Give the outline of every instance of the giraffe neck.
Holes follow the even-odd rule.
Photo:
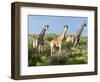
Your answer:
[[[43,39],[42,38],[44,37],[46,29],[43,29],[39,35],[39,38]]]
[[[61,33],[61,35],[57,38],[61,41],[63,41],[65,37],[66,33],[66,31],[65,29],[63,33]]]
[[[76,36],[80,36],[83,30],[84,26],[85,25],[81,25],[79,30],[80,31],[76,32]]]

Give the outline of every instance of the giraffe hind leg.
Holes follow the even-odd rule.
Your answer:
[[[50,52],[52,57],[53,55],[53,47],[51,47],[51,51]]]
[[[61,54],[61,45],[59,43],[59,47],[58,56],[62,55]]]
[[[42,44],[40,48],[40,53],[43,53],[44,49],[44,46]]]
[[[40,55],[41,51],[41,45],[39,45],[38,48],[38,52]]]
[[[76,47],[78,43],[78,39],[76,39],[74,44],[73,49],[75,49],[75,47]]]

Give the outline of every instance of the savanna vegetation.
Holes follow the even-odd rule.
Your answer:
[[[53,34],[46,34],[44,38],[45,42],[44,46],[43,51],[40,55],[38,52],[38,50],[34,51],[32,47],[32,42],[36,37],[38,35],[32,34],[34,35],[29,34],[28,37],[28,65],[31,66],[42,66],[57,65],[64,65],[79,64],[86,64],[87,62],[88,57],[87,54],[87,43],[88,37],[86,36],[82,36],[81,34],[80,41],[79,46],[78,44],[75,50],[73,50],[71,49],[73,45],[71,43],[67,43],[66,40],[63,42],[62,49],[61,54],[62,52],[61,56],[57,56],[57,53],[53,53],[56,55],[52,57],[50,55],[50,48],[49,44],[51,40],[58,36],[59,35]],[[56,51],[58,50],[57,48]]]

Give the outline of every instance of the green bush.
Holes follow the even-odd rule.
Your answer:
[[[56,65],[63,65],[78,64],[82,64],[87,63],[87,57],[88,57],[86,52],[87,50],[87,37],[85,36],[81,36],[80,41],[80,45],[76,47],[76,48],[75,50],[71,50],[71,49],[73,45],[74,44],[69,43],[68,44],[65,40],[62,45],[62,49],[61,56],[57,56],[58,49],[57,49],[54,57],[49,56],[51,55],[50,52],[50,41],[58,36],[59,35],[53,34],[49,34],[45,35],[44,40],[45,41],[43,51],[40,55],[37,50],[35,52],[32,47],[32,43],[36,38],[37,35],[30,35],[32,34],[28,35],[28,66],[41,66]]]
[[[57,37],[57,35],[55,34],[47,34],[44,39],[45,39],[45,40],[50,42],[51,40]]]

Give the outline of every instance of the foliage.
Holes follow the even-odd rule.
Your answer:
[[[38,50],[36,50],[34,51],[32,47],[32,41],[35,40],[35,39],[37,35],[33,34],[35,35],[30,35],[32,34],[28,35],[28,65],[31,66],[41,66],[56,65],[63,65],[78,64],[83,64],[87,63],[87,36],[82,36],[80,37],[80,41],[79,46],[78,44],[75,50],[73,50],[71,49],[73,45],[72,43],[67,43],[65,39],[62,45],[62,51],[60,56],[58,56],[58,49],[55,51],[57,52],[53,54],[55,54],[52,58],[50,55],[50,44],[49,46],[50,41],[58,36],[59,35],[53,34],[49,34],[45,35],[44,39],[45,43],[44,46],[43,51],[40,55],[38,52]]]

